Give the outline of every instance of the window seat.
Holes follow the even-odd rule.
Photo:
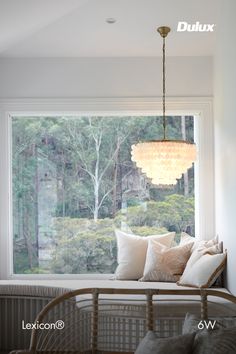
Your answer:
[[[95,288],[93,287],[102,288],[141,289],[147,289],[151,288],[156,289],[189,289],[189,287],[178,286],[174,283],[164,282],[147,282],[131,281],[113,280],[106,278],[108,279],[97,279],[99,280],[91,279],[63,279],[29,280],[0,280],[0,296],[7,295],[42,297],[49,297],[53,298],[71,290],[87,288]],[[224,288],[217,288],[217,290],[228,292],[228,290]]]

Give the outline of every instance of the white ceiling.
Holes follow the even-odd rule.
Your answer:
[[[167,25],[171,27],[172,31],[167,40],[167,56],[207,56],[213,54],[215,33],[176,32],[178,21],[196,22],[216,24],[217,12],[217,0],[39,0],[0,0],[0,57],[102,57],[157,56],[161,55],[161,39],[156,32],[156,28],[161,25]],[[106,18],[113,17],[117,20],[115,24],[106,24]]]

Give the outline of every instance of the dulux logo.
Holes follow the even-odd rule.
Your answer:
[[[183,22],[178,22],[177,31],[178,32],[185,32],[183,31],[192,32],[213,32],[214,30],[214,24],[199,24],[201,23],[197,21],[195,24],[188,24],[187,22],[181,21]]]

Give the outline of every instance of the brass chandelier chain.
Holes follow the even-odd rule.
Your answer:
[[[170,28],[166,26],[161,26],[163,27],[159,27],[157,30],[163,39],[162,54],[162,85],[162,94],[163,112],[163,136],[164,134],[163,140],[166,140],[166,117],[165,113],[166,89],[166,73],[165,54],[165,38],[168,34],[170,32]]]
[[[164,138],[161,140],[154,140],[137,143],[132,145],[131,152],[131,158],[146,176],[151,179],[152,184],[161,186],[174,185],[176,184],[177,180],[181,178],[183,173],[185,173],[192,165],[196,158],[196,145],[184,140],[168,140],[166,137],[167,120],[166,122],[166,67],[165,38],[170,31],[170,28],[166,26],[161,26],[157,30],[163,39],[162,52],[162,85],[163,125],[163,132]]]
[[[166,124],[165,107],[165,99],[166,91],[165,82],[166,78],[165,69],[165,37],[163,37],[163,62],[162,60],[163,68],[163,98],[162,96],[163,102],[163,128],[164,140],[166,140]]]

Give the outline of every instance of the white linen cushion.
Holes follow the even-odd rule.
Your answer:
[[[139,281],[155,281],[176,282],[180,277],[183,272],[187,262],[190,256],[190,253],[193,243],[189,243],[185,245],[180,245],[175,247],[169,248],[161,244],[157,241],[153,239],[149,239],[148,243],[148,247],[145,266],[143,276]]]
[[[205,253],[199,258],[194,262],[192,262],[190,266],[187,265],[183,274],[180,279],[177,283],[179,285],[195,287],[210,287],[223,270],[225,265],[226,259],[226,253],[214,254]]]
[[[117,240],[118,254],[118,265],[115,274],[115,278],[119,280],[136,280],[142,277],[144,269],[145,263],[148,244],[148,239],[153,239],[157,240],[168,248],[172,243],[175,236],[175,232],[167,233],[163,235],[155,235],[143,237],[136,235],[127,233],[120,230],[115,230]]]
[[[192,253],[186,265],[186,267],[185,269],[187,273],[190,267],[191,268],[196,261],[202,257],[202,255],[207,254],[205,253],[212,254],[218,254],[222,253],[222,248],[221,244],[215,244],[215,245],[208,247],[204,245],[197,247],[193,247],[192,249]]]

